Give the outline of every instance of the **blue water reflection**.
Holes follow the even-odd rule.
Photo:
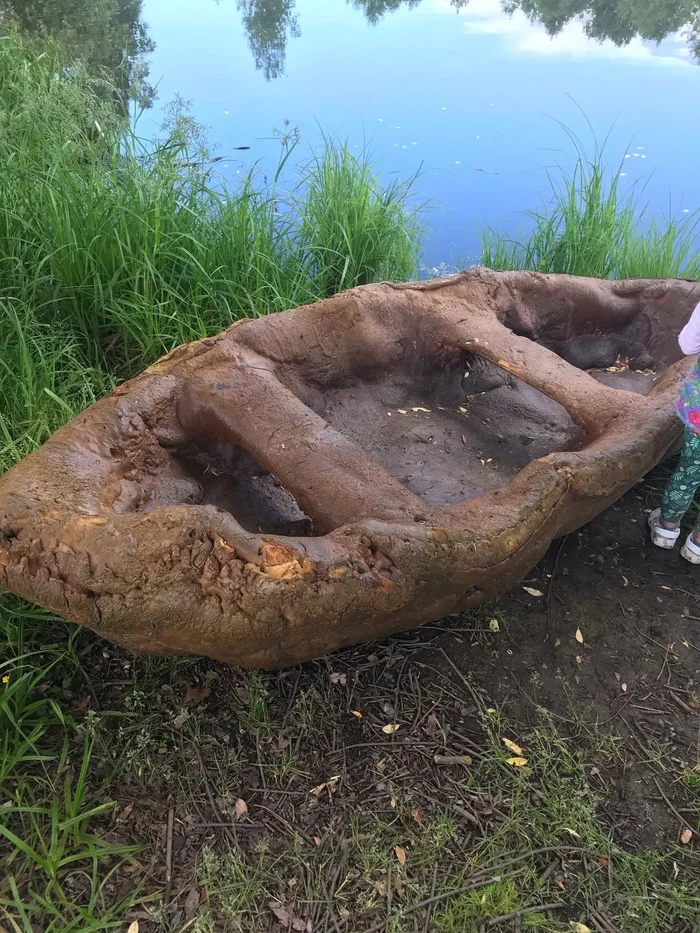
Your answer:
[[[162,104],[177,93],[193,101],[195,115],[210,128],[214,154],[226,157],[220,169],[234,177],[255,161],[274,169],[280,147],[272,132],[286,118],[299,127],[305,146],[316,144],[321,129],[348,139],[353,146],[371,145],[384,171],[406,176],[422,167],[415,193],[432,201],[424,259],[426,266],[469,263],[478,256],[478,229],[485,225],[513,231],[523,222],[518,212],[538,206],[547,189],[546,170],[557,162],[571,162],[571,147],[556,120],[560,120],[590,143],[589,119],[600,141],[614,123],[607,145],[611,163],[621,159],[622,185],[646,184],[642,197],[654,214],[689,211],[700,206],[700,181],[696,166],[700,129],[697,118],[700,95],[700,70],[695,62],[692,38],[676,31],[657,44],[643,39],[623,20],[617,40],[590,38],[589,33],[613,35],[616,20],[548,18],[545,1],[512,3],[513,14],[504,13],[499,0],[397,2],[378,0],[265,0],[145,0],[142,17],[156,46],[150,57],[151,82],[159,82],[157,103],[142,119],[142,129],[158,125]],[[657,5],[648,5],[646,35],[664,34]],[[665,22],[681,26],[685,12],[673,6]],[[250,152],[234,153],[240,145],[250,145]]]

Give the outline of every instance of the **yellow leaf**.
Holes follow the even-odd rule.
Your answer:
[[[390,723],[382,727],[382,732],[386,734],[392,734],[396,732],[400,728],[400,724]]]
[[[623,586],[626,587],[629,585],[629,581],[628,578],[623,575],[622,576]]]
[[[572,933],[592,933],[591,929],[586,925],[582,923],[575,923],[572,927]]]
[[[515,755],[522,755],[522,751],[521,747],[511,740],[507,738],[502,739],[504,746]]]
[[[623,692],[627,692],[628,686],[626,683],[622,683],[621,686],[621,688]]]
[[[357,710],[351,710],[351,714],[357,718],[359,719],[363,718],[361,712]]]
[[[574,830],[570,828],[566,828],[566,831],[572,836],[578,839],[582,838],[581,837],[579,833]]]
[[[431,410],[428,409],[423,407],[413,407],[412,410],[414,412],[419,412],[430,413]]]
[[[133,921],[128,928],[128,929],[127,933],[139,933],[139,925],[138,921]]]
[[[397,411],[402,414],[405,415],[408,413],[407,410],[399,409]]]
[[[403,866],[406,862],[406,853],[404,848],[400,845],[396,845],[394,849],[397,858],[399,862]]]
[[[543,597],[544,593],[537,589],[526,586],[522,588],[530,595],[534,597]]]
[[[686,846],[691,840],[693,836],[693,831],[689,828],[685,828],[680,835],[680,842]]]
[[[500,631],[500,625],[498,620],[494,618],[490,620],[489,625],[490,632],[497,633]]]
[[[515,767],[519,768],[523,767],[527,764],[528,760],[527,758],[520,756],[516,756],[514,757],[508,758],[506,763]]]
[[[584,644],[584,637],[582,633],[580,628],[577,628],[575,635],[575,637],[576,641],[580,644]]]

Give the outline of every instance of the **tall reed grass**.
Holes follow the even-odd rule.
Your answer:
[[[58,423],[118,379],[130,375],[178,343],[215,333],[239,317],[260,315],[318,299],[341,289],[379,279],[407,279],[416,273],[420,227],[409,184],[382,185],[367,151],[355,156],[345,144],[325,138],[322,150],[302,169],[293,188],[267,184],[254,166],[238,187],[227,186],[215,174],[187,113],[176,114],[165,137],[156,142],[141,140],[130,123],[107,102],[98,83],[79,66],[66,67],[59,48],[49,44],[39,48],[15,33],[0,39],[0,383],[0,470],[45,437]]]
[[[541,210],[526,212],[529,222],[522,234],[512,237],[487,229],[482,237],[482,264],[498,269],[529,269],[549,273],[565,273],[603,278],[700,278],[700,252],[698,246],[698,215],[690,214],[661,221],[648,218],[643,201],[643,188],[633,187],[627,191],[622,191],[620,169],[624,161],[610,171],[606,168],[605,147],[595,146],[591,155],[574,135],[567,131],[574,146],[573,168],[559,166],[548,173],[550,197]]]

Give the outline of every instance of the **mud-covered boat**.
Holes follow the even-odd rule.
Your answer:
[[[674,446],[682,429],[672,410],[677,388],[692,362],[681,358],[676,337],[700,298],[700,284],[678,280],[621,282],[475,269],[441,281],[360,287],[310,306],[236,324],[216,337],[181,347],[71,421],[0,479],[0,585],[137,652],[193,652],[245,666],[285,666],[358,642],[401,631],[475,605],[506,589],[528,572],[553,540],[587,521],[630,488]]]

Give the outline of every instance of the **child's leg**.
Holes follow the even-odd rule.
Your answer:
[[[684,438],[684,442],[678,464],[667,486],[662,503],[660,519],[665,528],[676,528],[692,503],[697,489],[700,484],[700,433],[686,427]],[[700,543],[700,535],[697,542]]]

